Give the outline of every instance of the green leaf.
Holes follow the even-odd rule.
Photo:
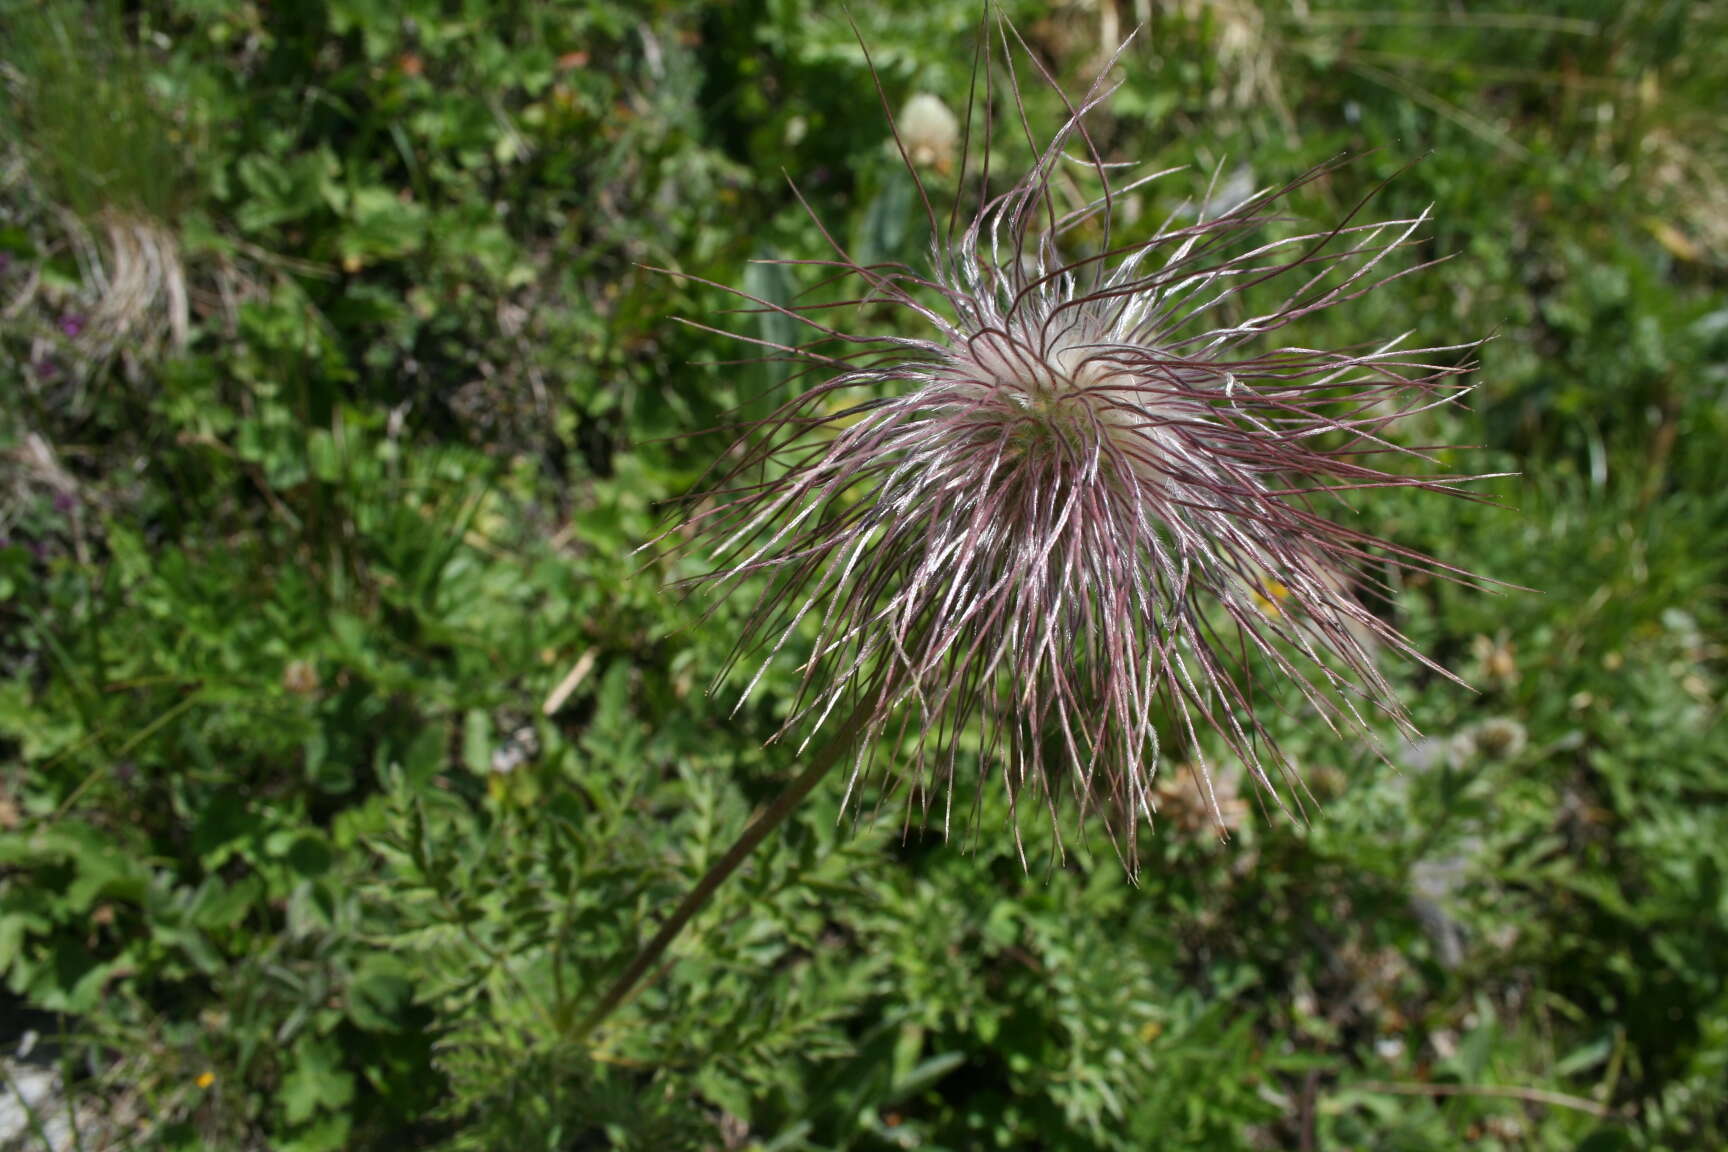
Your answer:
[[[303,1124],[320,1111],[338,1111],[353,1100],[355,1088],[354,1076],[343,1067],[340,1049],[333,1038],[303,1034],[294,1044],[291,1068],[283,1079],[280,1097],[286,1119],[292,1124]]]

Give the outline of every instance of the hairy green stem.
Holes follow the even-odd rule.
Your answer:
[[[758,814],[724,855],[707,870],[649,942],[641,948],[599,1003],[571,1030],[570,1037],[579,1043],[633,996],[643,978],[659,960],[684,927],[763,840],[791,814],[840,760],[851,750],[866,721],[870,709],[861,705],[848,717],[830,741],[820,748],[807,768],[784,789],[765,810]]]

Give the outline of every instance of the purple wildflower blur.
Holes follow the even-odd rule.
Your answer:
[[[992,196],[987,149],[969,161],[975,118],[986,140],[998,115],[987,63],[984,93],[968,107],[955,211],[975,186],[969,222],[943,224],[920,182],[934,244],[928,273],[898,264],[860,265],[824,230],[834,257],[809,263],[862,284],[857,300],[787,307],[735,293],[812,330],[811,342],[792,348],[737,334],[822,377],[769,417],[744,429],[715,482],[691,502],[681,527],[720,567],[694,582],[727,594],[749,579],[766,582],[732,658],[759,660],[746,699],[774,657],[805,629],[800,699],[782,732],[815,730],[837,710],[865,712],[849,792],[876,767],[906,789],[908,817],[936,809],[950,832],[958,777],[1000,773],[1019,826],[1020,800],[1035,796],[1061,835],[1063,808],[1102,819],[1131,872],[1140,825],[1154,815],[1153,775],[1173,751],[1193,767],[1215,811],[1206,730],[1285,808],[1302,793],[1257,707],[1261,675],[1292,683],[1329,727],[1369,738],[1376,713],[1410,730],[1395,691],[1376,664],[1380,647],[1436,668],[1355,591],[1386,592],[1386,573],[1403,568],[1467,579],[1448,566],[1323,517],[1315,506],[1355,489],[1405,487],[1454,492],[1458,477],[1383,471],[1368,462],[1378,453],[1432,459],[1383,435],[1395,420],[1457,400],[1470,344],[1402,351],[1397,339],[1326,351],[1280,339],[1287,326],[1411,271],[1387,263],[1417,235],[1425,216],[1275,237],[1269,210],[1283,195],[1332,171],[1317,168],[1291,186],[1124,241],[1117,214],[1126,196],[1167,171],[1120,181],[1085,125],[1113,89],[1101,76],[1014,187]],[[923,331],[916,335],[859,335],[827,325],[823,312],[869,304],[903,309]],[[1293,285],[1271,309],[1250,310],[1245,292],[1283,276]],[[1097,198],[1059,205],[1076,165],[1102,188]],[[1028,119],[1012,74],[1011,25],[998,24],[1018,125]],[[1059,249],[1086,233],[1092,253],[1069,259]]]

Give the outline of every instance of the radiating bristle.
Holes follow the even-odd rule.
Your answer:
[[[1408,727],[1394,691],[1376,665],[1378,649],[1429,662],[1352,591],[1388,568],[1420,568],[1463,580],[1464,574],[1321,516],[1319,505],[1357,488],[1397,486],[1453,491],[1462,477],[1404,475],[1371,467],[1374,453],[1427,457],[1384,438],[1387,424],[1459,397],[1463,345],[1400,351],[1401,338],[1331,352],[1279,342],[1281,329],[1410,270],[1387,271],[1388,256],[1409,244],[1426,216],[1267,239],[1271,211],[1283,194],[1331,170],[1129,244],[1112,218],[1124,192],[1166,172],[1111,187],[1116,168],[1095,150],[1084,121],[1109,93],[1101,78],[1010,191],[990,196],[970,164],[973,112],[956,179],[980,190],[968,224],[942,230],[925,196],[933,238],[931,272],[856,264],[836,243],[827,267],[857,278],[867,299],[908,310],[923,331],[914,337],[846,333],[825,323],[825,310],[750,302],[810,327],[812,343],[778,351],[829,376],[741,435],[732,463],[682,521],[721,566],[698,582],[724,594],[752,576],[766,583],[736,650],[760,662],[743,695],[804,627],[801,697],[783,732],[813,732],[835,709],[867,699],[870,712],[852,782],[909,743],[908,762],[881,765],[922,814],[950,824],[963,761],[995,765],[1015,806],[1034,796],[1061,829],[1063,808],[1104,820],[1130,870],[1141,820],[1151,818],[1162,723],[1211,788],[1201,729],[1211,730],[1280,806],[1300,797],[1284,780],[1288,763],[1257,713],[1258,676],[1292,682],[1329,727],[1368,737],[1375,713]],[[1050,180],[1076,142],[1103,191],[1094,201],[1060,213]],[[1243,291],[1281,277],[1291,286],[1278,308],[1247,315]],[[1058,248],[1082,224],[1102,238],[1095,254],[1064,260]],[[988,85],[982,102],[984,131],[996,113]],[[1004,55],[1019,37],[999,23]]]

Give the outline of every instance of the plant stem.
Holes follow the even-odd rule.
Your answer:
[[[870,708],[861,705],[847,718],[831,740],[819,749],[808,767],[783,790],[768,807],[757,815],[723,856],[707,870],[649,942],[643,946],[601,1000],[570,1032],[570,1038],[579,1043],[631,998],[645,974],[654,966],[683,928],[762,841],[792,813],[853,746],[867,718]]]

